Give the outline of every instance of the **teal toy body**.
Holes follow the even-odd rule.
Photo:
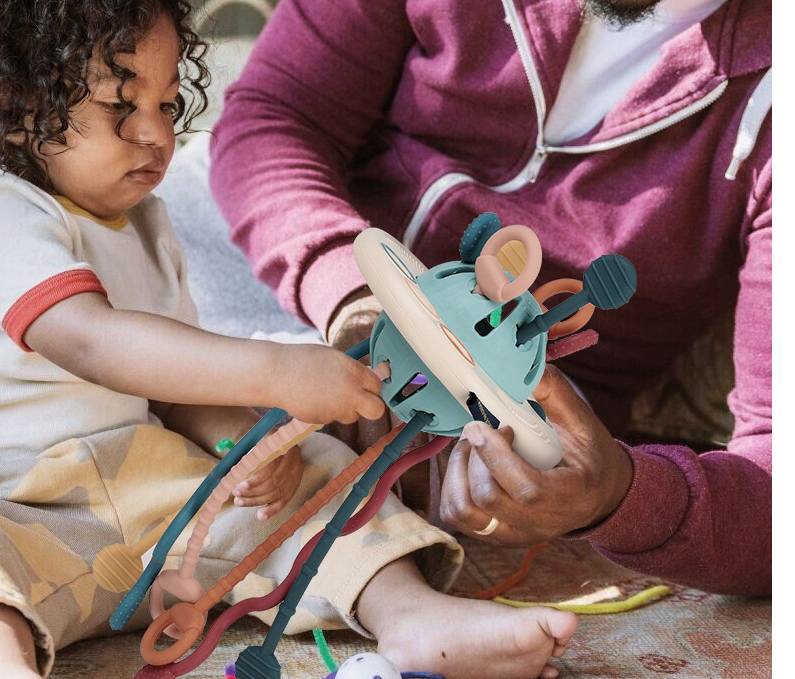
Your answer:
[[[511,304],[501,304],[479,295],[471,295],[476,283],[474,265],[456,261],[439,265],[417,277],[416,283],[436,310],[442,322],[461,343],[477,365],[517,403],[529,400],[543,373],[548,336],[543,332],[524,344],[517,346],[515,341],[518,328],[544,312],[529,291],[522,294]],[[382,396],[393,411],[404,421],[408,421],[413,410],[433,412],[436,417],[427,432],[449,436],[458,435],[465,424],[473,418],[471,412],[457,401],[438,380],[429,380],[408,398],[402,395],[403,390],[419,374],[428,377],[432,372],[417,355],[386,313],[382,312],[374,326],[370,348],[372,365],[384,360],[390,361],[391,379],[382,387]]]
[[[618,254],[598,258],[588,269],[585,279],[567,300],[548,312],[529,290],[541,267],[541,249],[535,234],[525,226],[500,227],[496,215],[488,213],[472,222],[461,241],[461,259],[428,269],[396,239],[381,230],[369,228],[354,241],[354,255],[366,281],[384,309],[374,326],[370,342],[371,365],[387,360],[391,376],[383,382],[381,395],[398,417],[407,422],[420,411],[434,414],[425,432],[457,437],[466,423],[476,417],[496,426],[510,425],[514,431],[514,450],[539,470],[557,465],[563,453],[558,437],[532,393],[543,375],[549,331],[571,315],[588,318],[594,308],[616,308],[631,298],[636,286],[634,267]],[[498,258],[507,246],[522,263],[510,275]],[[565,322],[567,335],[583,325],[573,318]],[[515,240],[524,248],[521,258],[515,255]]]

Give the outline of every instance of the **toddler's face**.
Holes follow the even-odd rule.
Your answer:
[[[114,129],[126,110],[117,97],[117,80],[97,54],[92,60],[89,69],[89,86],[92,94],[72,112],[73,125],[66,133],[67,151],[58,146],[44,146],[45,160],[56,193],[65,196],[84,209],[102,218],[112,217],[135,205],[161,181],[174,152],[175,142],[173,115],[178,90],[179,41],[173,25],[165,15],[161,15],[151,31],[137,44],[135,54],[117,54],[116,62],[138,74],[124,84],[124,98],[136,106],[121,128],[121,139]]]

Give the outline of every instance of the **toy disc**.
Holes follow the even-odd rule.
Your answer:
[[[354,255],[366,281],[389,317],[419,357],[464,409],[470,392],[474,392],[486,407],[500,422],[501,426],[510,425],[515,433],[514,448],[522,457],[536,468],[547,469],[554,467],[562,455],[562,447],[552,426],[526,402],[518,403],[500,388],[483,369],[476,365],[467,351],[441,319],[434,306],[420,288],[416,281],[427,269],[416,257],[397,240],[380,229],[370,228],[359,234],[354,243]]]

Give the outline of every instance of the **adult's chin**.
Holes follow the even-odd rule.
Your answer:
[[[618,28],[623,28],[639,22],[653,14],[655,8],[661,0],[582,0],[586,15],[606,22]]]

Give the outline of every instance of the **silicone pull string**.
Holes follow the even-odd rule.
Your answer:
[[[395,438],[404,425],[400,426],[372,446],[307,502],[284,523],[195,603],[183,602],[160,614],[148,628],[141,642],[141,655],[151,665],[161,665],[173,662],[188,651],[201,633],[204,623],[204,614],[217,603],[264,560],[268,557],[347,485],[366,469],[377,457],[388,443]],[[182,635],[177,642],[162,650],[155,650],[155,643],[159,636],[174,620],[175,615],[188,623],[188,629],[181,628]]]
[[[308,424],[294,418],[287,424],[267,436],[247,455],[237,464],[217,487],[204,507],[198,519],[187,545],[180,568],[180,575],[187,578],[192,577],[205,539],[217,514],[234,487],[244,478],[249,475],[260,462],[264,465],[269,464],[282,455],[313,432],[321,428],[323,424]]]
[[[269,434],[261,441],[238,463],[215,489],[199,515],[190,538],[179,570],[163,570],[154,581],[150,591],[149,602],[150,612],[153,618],[158,618],[164,611],[164,595],[168,593],[185,602],[194,602],[201,598],[205,593],[201,583],[193,577],[203,544],[214,520],[235,485],[253,471],[260,463],[266,465],[285,453],[313,432],[321,428],[322,424],[307,424],[293,418],[289,423]],[[180,638],[180,630],[175,626],[165,630],[171,637]]]
[[[149,588],[165,563],[169,551],[189,522],[202,506],[215,488],[232,468],[236,464],[287,414],[284,409],[274,408],[249,430],[207,476],[176,516],[158,542],[151,559],[143,573],[117,607],[110,619],[111,629],[120,630],[128,622],[143,600]],[[369,337],[344,353],[356,361],[369,353]]]
[[[583,290],[566,299],[549,311],[538,316],[517,330],[517,345],[521,345],[544,332],[560,321],[576,312],[584,306],[590,303],[601,309],[615,309],[629,301],[636,289],[637,277],[634,267],[627,259],[617,254],[603,255],[592,262],[584,274]]]
[[[276,606],[283,599],[298,576],[301,567],[311,553],[322,533],[321,531],[311,538],[299,552],[288,575],[277,587],[266,595],[243,600],[225,610],[213,624],[198,647],[185,659],[166,665],[147,665],[135,675],[135,679],[173,679],[193,671],[208,658],[224,633],[233,623],[248,613],[267,610]],[[403,455],[384,473],[366,504],[346,523],[342,535],[348,535],[358,530],[374,517],[383,505],[395,481],[410,468],[423,461],[433,458],[447,445],[453,441],[451,437],[438,436],[428,443]]]
[[[342,532],[346,523],[372,486],[399,455],[401,450],[410,442],[412,438],[431,422],[432,415],[421,412],[414,415],[405,427],[376,460],[355,485],[323,532],[316,546],[302,567],[299,575],[282,603],[262,646],[258,647],[250,646],[241,653],[236,664],[236,674],[239,679],[280,679],[280,665],[273,654],[280,639],[299,602],[321,563],[336,539]]]

